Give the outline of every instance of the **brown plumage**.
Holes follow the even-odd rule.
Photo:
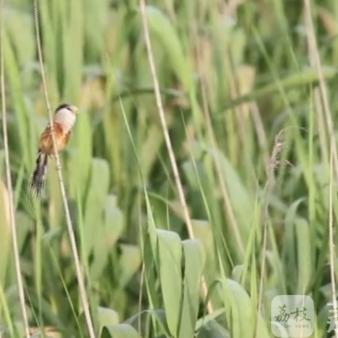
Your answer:
[[[47,170],[48,158],[49,156],[54,154],[53,140],[52,135],[52,127],[48,125],[41,135],[39,141],[39,146],[35,169],[32,176],[31,185],[31,189],[38,195],[40,195],[43,188]],[[72,128],[75,121],[75,113],[77,112],[77,108],[71,105],[63,104],[56,109],[53,124],[53,128],[56,144],[56,148],[57,152],[62,151],[68,143]]]
[[[64,129],[60,123],[54,122],[53,125],[54,132],[56,144],[56,147],[58,152],[63,150],[67,144],[69,140],[70,134],[70,132],[65,132]],[[40,151],[45,154],[50,155],[54,153],[52,135],[50,126],[48,126],[43,132],[40,137],[39,144],[39,153]]]

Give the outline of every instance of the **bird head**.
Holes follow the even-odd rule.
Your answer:
[[[71,112],[76,115],[78,113],[79,109],[74,105],[69,104],[65,103],[64,103],[60,105],[56,108],[55,113],[57,113],[61,111],[62,110],[67,110]]]

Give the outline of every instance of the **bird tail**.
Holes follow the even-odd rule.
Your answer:
[[[39,152],[38,155],[36,162],[36,167],[33,173],[32,179],[31,182],[31,188],[38,196],[40,195],[44,185],[45,177],[47,170],[48,155],[41,152]]]

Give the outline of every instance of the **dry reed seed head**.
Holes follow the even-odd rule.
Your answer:
[[[274,145],[270,159],[270,165],[272,169],[276,169],[279,166],[280,162],[279,158],[283,148],[284,142],[283,135],[282,135],[284,131],[283,130],[279,132],[275,138]]]

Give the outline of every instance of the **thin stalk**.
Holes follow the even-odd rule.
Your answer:
[[[283,146],[282,136],[283,130],[277,134],[275,138],[274,145],[269,161],[268,169],[267,180],[265,188],[262,220],[263,226],[262,230],[263,232],[262,236],[261,257],[260,275],[259,284],[257,306],[257,312],[255,324],[255,338],[258,338],[259,326],[259,319],[261,314],[261,310],[263,305],[264,283],[264,279],[266,270],[266,261],[268,228],[270,219],[269,214],[269,208],[271,196],[272,195],[275,183],[275,171],[280,163],[280,156]]]
[[[149,66],[153,83],[156,102],[160,119],[161,125],[165,140],[165,143],[167,148],[172,169],[176,186],[178,191],[180,201],[183,211],[184,217],[188,232],[189,238],[194,238],[194,234],[189,212],[187,205],[186,199],[184,193],[182,184],[177,165],[175,156],[170,138],[161,97],[161,93],[156,70],[155,65],[152,47],[150,39],[149,30],[145,10],[145,0],[140,0],[140,5],[146,46]]]
[[[5,88],[4,52],[4,0],[1,0],[1,19],[0,53],[1,61],[0,59],[1,95],[2,125],[3,133],[3,138],[5,158],[5,163],[6,179],[9,198],[9,204],[8,202],[9,210],[10,224],[12,241],[14,258],[17,284],[18,288],[20,305],[24,328],[26,337],[30,338],[29,330],[28,317],[25,305],[25,297],[23,283],[23,279],[21,271],[19,250],[18,245],[15,217],[15,212],[13,196],[12,183],[10,169],[9,149],[8,142],[7,119],[6,105]]]
[[[179,173],[177,164],[171,141],[169,134],[167,123],[165,117],[161,96],[160,88],[156,70],[155,65],[154,58],[146,15],[145,2],[144,0],[139,1],[140,6],[143,28],[148,60],[149,65],[154,88],[155,97],[163,133],[174,177],[175,182],[179,197],[188,233],[190,240],[195,238],[189,211],[183,189],[183,187]],[[205,298],[208,293],[206,282],[204,276],[202,279],[202,290]],[[209,304],[208,311],[210,312],[213,310]]]
[[[323,69],[321,62],[316,39],[315,32],[312,19],[310,1],[308,0],[304,0],[304,4],[305,22],[307,42],[309,50],[310,58],[311,65],[315,67],[317,74],[319,82],[319,89],[322,106],[322,110],[323,118],[321,115],[320,119],[325,121],[329,140],[327,144],[332,146],[333,155],[333,167],[336,177],[338,177],[338,161],[337,148],[335,140],[334,129],[334,124],[330,107]]]
[[[55,158],[56,166],[63,204],[64,208],[67,227],[73,257],[75,265],[76,275],[79,286],[79,292],[80,298],[84,312],[87,327],[90,338],[95,338],[94,329],[89,306],[85,285],[78,252],[71,218],[65,188],[62,172],[61,162],[58,154],[55,136],[53,128],[53,118],[52,111],[48,95],[47,83],[43,60],[39,26],[38,13],[38,0],[34,0],[34,19],[35,23],[36,39],[39,63],[42,78],[43,88],[49,119],[53,144],[54,158]]]
[[[231,202],[229,194],[222,171],[221,164],[219,158],[214,151],[212,157],[223,201],[223,210],[226,217],[229,223],[230,227],[235,239],[240,255],[244,255],[244,244],[234,212]],[[200,86],[201,94],[202,108],[206,123],[207,134],[211,144],[212,148],[216,151],[219,147],[214,131],[213,131],[211,115],[209,110],[207,98],[207,89],[205,83],[206,83],[205,70],[202,66],[201,57],[202,50],[199,42],[196,36],[196,53],[197,65],[200,76]]]
[[[334,123],[332,117],[332,113],[330,108],[328,95],[324,77],[317,43],[315,33],[311,12],[310,0],[304,0],[304,10],[307,41],[311,65],[314,66],[319,78],[319,94],[322,105],[322,110],[318,110],[323,116],[317,114],[317,119],[325,123],[327,137],[326,144],[330,146],[330,155],[329,166],[330,176],[329,209],[329,257],[331,284],[333,314],[335,337],[338,338],[337,301],[336,297],[335,264],[335,257],[334,234],[333,236],[334,228],[333,191],[338,175],[338,160]]]

